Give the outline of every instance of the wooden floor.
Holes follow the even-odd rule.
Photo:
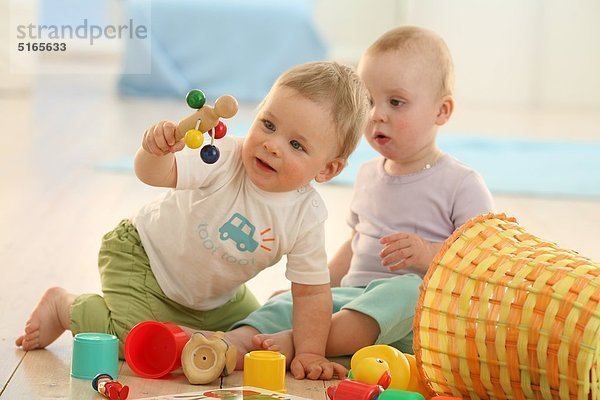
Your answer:
[[[165,118],[177,120],[189,112],[183,100],[133,100],[119,98],[114,89],[114,77],[40,75],[28,93],[0,94],[0,116],[2,135],[0,150],[0,173],[2,188],[0,199],[0,267],[3,273],[0,285],[0,398],[5,399],[98,399],[88,382],[69,378],[72,338],[67,333],[45,350],[26,353],[15,347],[14,340],[21,332],[30,311],[45,288],[58,285],[76,293],[100,291],[95,260],[101,236],[122,218],[130,215],[141,205],[161,191],[144,186],[130,173],[102,171],[97,168],[99,164],[133,154],[144,129],[150,122]],[[514,215],[528,231],[600,260],[600,200],[532,198],[512,196],[496,196],[498,210]],[[504,111],[502,115],[486,110],[471,109],[458,112],[451,128],[460,131],[472,127],[491,136],[500,132],[517,135],[524,131],[533,136],[600,138],[600,117],[597,113],[577,114],[531,113]],[[330,208],[330,218],[327,224],[327,247],[331,254],[349,233],[344,221],[352,188],[322,184],[321,191]],[[181,372],[160,380],[144,380],[137,377],[123,364],[120,380],[131,386],[131,399],[155,395],[198,390],[187,384]],[[282,267],[278,266],[267,271],[251,282],[252,289],[262,301],[275,287],[286,287]],[[288,378],[289,393],[314,399],[326,399],[324,388],[332,382],[297,381]],[[224,386],[236,386],[242,383],[241,375],[237,373],[225,379]],[[249,118],[253,112],[249,107],[241,111],[240,118]]]

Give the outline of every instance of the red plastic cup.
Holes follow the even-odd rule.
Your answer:
[[[129,367],[138,375],[144,378],[159,378],[181,367],[181,354],[184,347],[190,338],[179,326],[169,323],[164,323],[153,321],[145,321],[139,323],[132,328],[126,338],[124,348],[125,359]]]

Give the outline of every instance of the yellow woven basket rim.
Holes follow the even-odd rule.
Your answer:
[[[463,233],[471,228],[475,225],[483,221],[491,219],[500,219],[509,222],[517,222],[516,218],[512,217],[508,217],[505,213],[489,213],[480,215],[471,219],[455,230],[449,238],[444,241],[440,249],[430,264],[428,270],[423,279],[421,286],[421,290],[426,287],[434,272],[435,268],[452,245]],[[422,362],[420,350],[421,346],[419,335],[413,335],[413,347],[420,377],[422,382],[427,382],[424,373],[423,368],[421,368]],[[418,325],[421,319],[422,307],[422,296],[420,296],[416,309],[413,325],[413,332],[418,331]],[[435,393],[429,384],[427,386],[430,396],[434,396]]]

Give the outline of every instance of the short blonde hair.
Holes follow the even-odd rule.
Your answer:
[[[286,71],[277,79],[263,103],[267,100],[276,87],[287,87],[295,90],[302,96],[314,102],[329,106],[329,111],[337,133],[338,145],[338,158],[346,160],[355,149],[365,129],[369,110],[368,93],[361,80],[352,68],[335,62],[327,61],[320,61],[301,64]]]
[[[393,50],[399,50],[408,51],[425,59],[429,65],[436,69],[439,74],[439,86],[441,96],[449,95],[453,95],[454,89],[454,69],[452,57],[445,41],[436,33],[432,31],[421,27],[411,26],[402,26],[388,31],[378,38],[367,50],[367,54],[378,54]]]

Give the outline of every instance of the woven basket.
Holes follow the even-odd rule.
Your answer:
[[[414,325],[414,342],[416,358],[422,377],[432,390],[438,394],[477,399],[600,399],[600,369],[598,363],[600,352],[600,265],[572,251],[559,248],[524,231],[513,218],[490,214],[475,218],[458,229],[445,243],[433,262],[422,283]]]

